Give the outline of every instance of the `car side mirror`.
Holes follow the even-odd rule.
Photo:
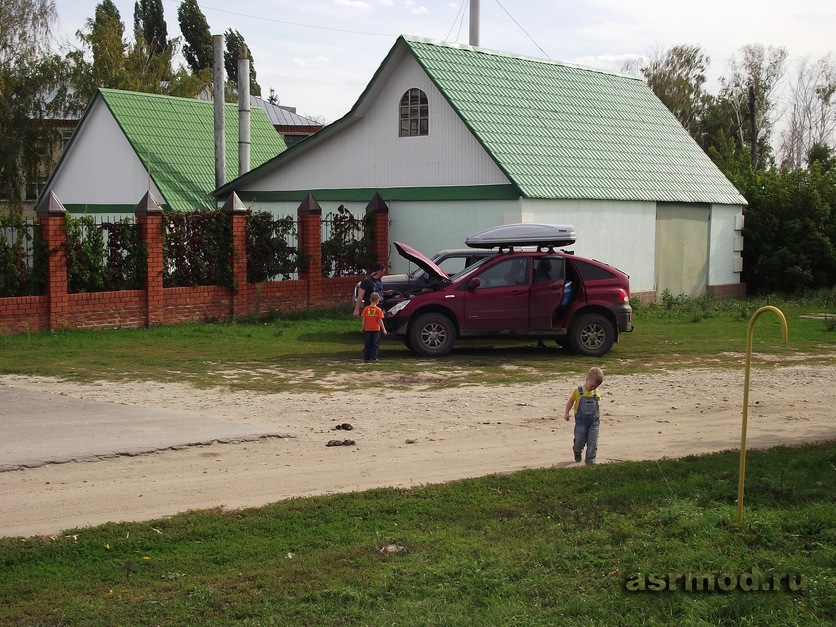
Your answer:
[[[473,277],[475,278],[470,279],[467,284],[467,289],[470,290],[474,290],[481,286],[481,281],[479,277]]]

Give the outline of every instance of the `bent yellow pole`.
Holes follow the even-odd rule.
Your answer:
[[[737,520],[739,526],[743,520],[743,505],[746,452],[746,442],[749,396],[749,389],[753,331],[756,320],[761,314],[767,311],[775,312],[779,316],[782,326],[783,344],[788,342],[788,330],[785,316],[779,309],[773,306],[764,306],[757,310],[750,320],[748,327],[743,403],[739,472]]]

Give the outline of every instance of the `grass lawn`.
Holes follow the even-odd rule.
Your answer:
[[[146,523],[112,524],[69,532],[60,538],[0,539],[0,624],[10,625],[538,625],[826,625],[836,613],[836,549],[833,480],[836,475],[836,444],[749,452],[744,526],[736,526],[737,455],[731,452],[674,460],[611,464],[596,467],[529,471],[407,490],[383,489],[344,495],[294,499],[266,507],[237,511],[194,512]]]
[[[836,614],[836,442],[813,446],[748,452],[745,519],[741,527],[736,522],[738,456],[734,451],[674,460],[607,464],[589,468],[534,470],[411,489],[379,489],[360,493],[293,499],[258,509],[189,512],[161,520],[74,530],[55,538],[0,538],[0,625],[828,625]],[[322,376],[356,371],[361,345],[357,322],[342,312],[325,315],[222,325],[182,325],[151,329],[0,336],[0,373],[58,376],[76,380],[182,380],[198,385],[227,385],[229,371],[240,373],[233,386],[253,390],[318,389],[316,375],[306,383],[288,383],[285,371],[309,371]],[[760,302],[674,301],[636,309],[635,327],[601,363],[611,375],[690,366],[742,367],[748,321]],[[462,375],[439,385],[525,383],[556,372],[584,372],[594,361],[524,342],[496,345],[463,342],[440,364]],[[815,314],[833,312],[833,301],[775,303],[787,316],[790,343],[783,346],[777,317],[766,313],[756,324],[753,364],[786,360],[832,365],[836,336],[832,323]],[[387,342],[380,371],[400,374],[402,383],[439,364],[417,358],[396,342]]]

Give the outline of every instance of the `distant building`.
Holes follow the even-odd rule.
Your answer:
[[[215,186],[214,104],[207,101],[101,88],[89,104],[60,159],[40,193],[39,200],[53,191],[65,208],[72,213],[132,214],[136,205],[148,191],[162,207],[177,211],[188,211],[215,207],[214,199],[210,195]],[[253,168],[287,149],[262,109],[254,108],[251,112],[251,138],[250,161]],[[230,180],[238,176],[238,104],[225,104],[225,121],[226,179]]]
[[[283,138],[288,148],[294,145],[303,139],[317,132],[323,128],[323,124],[311,119],[298,115],[295,107],[273,104],[257,96],[250,96],[251,106],[263,109],[276,130]]]

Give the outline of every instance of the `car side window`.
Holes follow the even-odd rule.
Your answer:
[[[550,283],[564,279],[565,263],[563,257],[543,257],[535,261],[534,284]]]
[[[528,258],[516,259],[505,259],[485,269],[478,275],[481,282],[480,289],[501,287],[520,286],[528,284]]]
[[[610,279],[615,278],[616,275],[612,272],[606,269],[588,262],[577,260],[572,260],[581,278],[586,281],[593,280]]]

